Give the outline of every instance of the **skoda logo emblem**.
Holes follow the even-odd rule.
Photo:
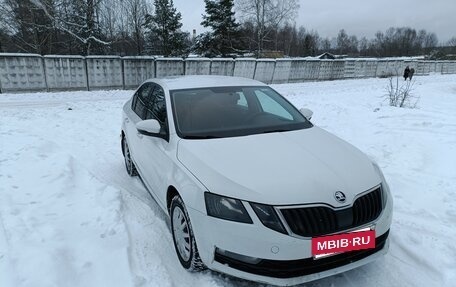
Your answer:
[[[344,193],[340,191],[336,191],[334,194],[336,200],[341,203],[345,202],[346,198],[345,194]]]

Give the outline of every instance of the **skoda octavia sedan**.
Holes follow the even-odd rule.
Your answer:
[[[340,273],[361,266],[386,254],[389,244],[388,237],[392,216],[392,197],[379,166],[356,148],[313,124],[311,120],[312,112],[307,109],[299,110],[272,88],[260,82],[243,78],[215,76],[187,76],[175,78],[148,80],[142,84],[123,108],[121,142],[127,173],[132,176],[139,175],[148,190],[170,218],[170,227],[177,257],[184,268],[193,271],[207,268],[244,279],[278,285],[293,285]]]

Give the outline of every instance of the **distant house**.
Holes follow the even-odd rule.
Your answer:
[[[316,57],[316,58],[321,59],[329,59],[333,60],[336,59],[336,56],[328,52],[326,52],[322,54]]]

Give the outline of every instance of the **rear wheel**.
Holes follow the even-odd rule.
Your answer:
[[[171,228],[175,249],[180,262],[184,268],[190,271],[200,271],[205,269],[205,265],[201,260],[196,244],[192,228],[189,217],[184,204],[180,196],[176,195],[171,202],[170,214],[171,216]]]
[[[137,170],[133,161],[131,157],[131,155],[128,144],[125,137],[122,137],[122,143],[124,158],[126,168],[127,172],[130,176],[137,176],[138,174]]]

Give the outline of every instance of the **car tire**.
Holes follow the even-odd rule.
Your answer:
[[[128,144],[125,137],[123,135],[122,140],[122,149],[124,157],[125,166],[128,174],[133,177],[133,176],[137,176],[138,174],[136,167],[132,159]]]
[[[189,271],[195,272],[204,270],[206,268],[199,255],[193,231],[187,211],[183,202],[180,196],[177,195],[172,199],[170,209],[171,229],[175,250],[179,260],[182,266]]]

